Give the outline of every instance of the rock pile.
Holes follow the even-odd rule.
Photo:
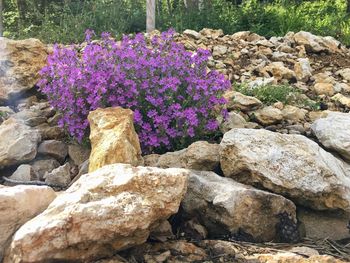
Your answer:
[[[0,184],[0,210],[0,262],[4,257],[4,262],[45,262],[50,261],[101,262],[225,262],[346,262],[305,246],[292,247],[288,246],[271,249],[234,241],[257,242],[299,242],[304,237],[319,239],[330,238],[348,240],[350,236],[347,227],[350,210],[350,101],[350,51],[331,37],[318,37],[306,32],[290,33],[284,37],[267,39],[250,32],[239,32],[233,35],[224,35],[221,30],[204,29],[199,32],[188,30],[176,37],[191,51],[205,47],[213,52],[209,67],[223,72],[233,83],[246,85],[250,91],[269,85],[284,85],[292,99],[285,102],[259,99],[234,86],[225,94],[229,116],[227,120],[220,120],[223,138],[220,144],[199,141],[180,151],[142,156],[138,138],[133,126],[133,114],[130,110],[118,108],[97,109],[89,114],[92,150],[69,141],[64,131],[57,123],[59,116],[35,89],[39,69],[45,62],[49,49],[38,40],[11,41],[0,37],[0,54],[6,54],[0,61],[0,111]],[[335,255],[350,261],[349,250],[330,243]],[[263,94],[275,99],[274,88]],[[35,184],[31,185],[8,187],[15,184]],[[53,190],[65,190],[58,193]]]
[[[200,33],[188,29],[178,36],[178,41],[182,42],[188,49],[194,51],[199,48],[210,50],[212,54],[209,68],[220,71],[238,87],[242,85],[247,87],[251,90],[255,90],[267,85],[286,85],[291,87],[296,91],[289,95],[288,105],[279,102],[268,106],[258,99],[241,93],[237,91],[229,91],[225,96],[229,101],[228,108],[231,112],[228,119],[222,126],[222,131],[225,132],[233,128],[251,128],[262,127],[283,133],[302,134],[310,134],[310,124],[322,115],[321,110],[327,109],[333,111],[350,112],[350,51],[338,41],[331,37],[320,37],[307,32],[289,33],[283,37],[273,37],[269,39],[251,32],[238,32],[232,35],[224,35],[222,30],[203,29]],[[279,94],[271,88],[262,98],[270,99]]]

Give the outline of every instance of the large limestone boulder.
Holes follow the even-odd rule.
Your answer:
[[[10,166],[33,160],[37,153],[37,145],[41,138],[39,132],[27,126],[20,121],[11,118],[3,122],[0,126],[0,167]]]
[[[312,131],[323,146],[327,148],[340,154],[344,158],[350,161],[350,113],[330,112],[326,118],[321,118],[317,120],[313,123],[311,127]]]
[[[143,164],[143,160],[141,156],[141,150],[138,136],[134,129],[133,120],[133,113],[131,110],[118,107],[112,108],[98,109],[89,113],[88,118],[90,125],[91,132],[90,133],[90,138],[92,150],[91,151],[89,167],[89,172],[92,172],[106,165],[116,163],[127,163],[135,166]]]
[[[63,262],[67,261],[88,262],[111,255],[119,251],[135,245],[144,243],[147,239],[151,230],[171,215],[177,212],[187,187],[188,171],[183,169],[166,169],[143,167],[133,167],[127,164],[115,164],[106,166],[92,173],[83,175],[67,190],[56,198],[44,212],[21,227],[15,234],[9,251],[5,259],[4,263],[23,262]]]
[[[51,188],[42,186],[16,186],[14,187],[2,187],[0,191],[0,240],[0,263],[2,259],[4,250],[11,240],[11,237],[19,227],[47,208],[47,207],[53,200],[56,196],[55,192]]]
[[[0,104],[7,103],[12,99],[29,89],[33,88],[39,79],[39,72],[46,64],[48,52],[47,48],[43,43],[36,39],[16,40],[12,40],[0,37]]]
[[[324,52],[335,53],[339,52],[343,52],[344,50],[342,47],[340,42],[329,36],[327,37],[323,37],[314,35],[311,33],[303,31],[301,31],[293,35],[294,40],[297,44],[298,45],[303,45],[308,52],[317,53]]]
[[[324,150],[316,143],[300,135],[287,135],[275,133],[265,130],[239,129],[234,129],[225,134],[221,143],[222,148],[221,153],[221,167],[225,176],[230,177],[242,183],[254,185],[285,196],[301,205],[319,210],[334,209],[350,210],[350,180],[348,166],[344,163],[329,153]]]
[[[271,241],[277,238],[276,226],[279,222],[279,215],[286,212],[295,220],[296,212],[296,207],[291,201],[279,195],[274,194],[256,189],[250,186],[247,186],[228,178],[221,177],[212,172],[204,172],[194,171],[190,174],[189,181],[188,190],[182,203],[182,207],[186,213],[199,219],[207,229],[211,235],[216,235],[229,232],[235,234],[243,231],[253,237],[254,241]]]

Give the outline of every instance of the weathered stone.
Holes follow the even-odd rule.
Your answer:
[[[9,166],[33,160],[37,153],[37,145],[41,138],[38,132],[25,125],[19,121],[11,118],[2,123],[0,126],[0,138],[2,138],[0,141],[0,167]]]
[[[323,212],[302,208],[298,208],[298,219],[301,223],[305,230],[305,234],[306,238],[317,240],[324,239],[339,240],[347,238],[350,238],[349,229],[347,228],[349,217],[340,213],[321,211]]]
[[[45,174],[48,173],[49,173],[56,168],[60,166],[60,164],[57,160],[53,159],[46,158],[44,159],[36,159],[30,163],[39,180],[41,180],[43,179]]]
[[[71,173],[70,171],[71,167],[69,163],[67,163],[62,166],[59,167],[44,175],[45,182],[51,185],[59,186],[64,188],[68,186],[70,184],[71,180]]]
[[[214,57],[219,57],[226,54],[228,49],[227,46],[219,45],[217,45],[213,47],[213,53],[212,53]]]
[[[90,123],[90,137],[92,150],[91,151],[89,168],[89,172],[94,171],[106,165],[116,163],[128,163],[136,166],[144,163],[141,154],[141,150],[138,136],[134,130],[133,119],[133,112],[128,109],[124,109],[117,107],[113,108],[98,109],[89,113],[88,119]]]
[[[183,33],[184,35],[195,39],[200,39],[201,35],[201,34],[194,30],[186,29]]]
[[[350,82],[350,68],[345,68],[340,70],[339,70],[335,73],[338,75],[339,75],[345,80],[349,82]]]
[[[334,101],[337,102],[343,106],[348,107],[346,108],[350,108],[350,97],[345,96],[339,93],[338,93],[332,97],[330,98]]]
[[[17,186],[13,187],[2,187],[0,193],[0,234],[0,262],[2,259],[4,250],[9,244],[11,240],[11,237],[19,227],[32,218],[43,211],[53,200],[56,196],[54,191],[50,187],[36,186]]]
[[[315,82],[316,83],[328,83],[335,84],[335,80],[333,76],[332,77],[332,72],[327,71],[325,72],[321,72],[316,74],[312,76],[312,78]]]
[[[271,241],[277,237],[276,229],[276,225],[279,221],[278,215],[287,212],[295,221],[295,205],[290,201],[284,197],[259,190],[236,182],[229,178],[224,178],[219,176],[212,172],[194,172],[190,173],[188,190],[182,203],[182,207],[187,214],[197,217],[200,221],[207,229],[210,235],[215,235],[222,234],[228,231],[229,233],[234,234],[242,230],[253,237],[255,241]]]
[[[257,88],[263,86],[276,84],[276,81],[274,77],[269,77],[271,78],[258,78],[254,80],[249,82],[248,85],[251,88]]]
[[[312,124],[311,128],[313,132],[322,145],[327,148],[338,153],[344,158],[350,161],[350,113],[331,112],[326,118],[322,118],[317,120]]]
[[[343,51],[341,48],[341,43],[333,38],[334,37],[322,37],[314,35],[308,32],[302,31],[299,32],[295,34],[294,35],[294,39],[297,44],[305,46],[305,47],[308,52],[312,52],[316,53],[325,52],[334,53]]]
[[[54,140],[63,138],[65,135],[64,129],[58,126],[49,126],[46,122],[35,127],[39,132],[43,140]]]
[[[282,121],[283,117],[282,111],[278,109],[271,106],[267,106],[254,112],[254,117],[260,124],[265,125],[270,125],[275,124],[281,121]]]
[[[26,181],[36,180],[37,178],[37,177],[34,170],[32,166],[27,164],[21,164],[16,170],[9,178],[13,180]]]
[[[229,91],[224,94],[224,97],[228,100],[227,107],[230,110],[234,110],[236,109],[244,111],[250,111],[259,108],[263,105],[262,102],[254,97],[248,96],[246,96],[241,93],[233,91]]]
[[[71,158],[75,165],[79,166],[80,165],[84,162],[89,159],[90,154],[91,150],[81,145],[75,144],[72,144],[68,145],[68,154],[70,158]]]
[[[334,95],[334,91],[335,92],[333,84],[329,83],[317,83],[314,85],[314,89],[317,95],[326,95],[330,96]]]
[[[334,210],[339,209],[346,210],[350,210],[350,179],[347,173],[348,166],[324,150],[316,143],[300,135],[287,135],[275,133],[266,130],[234,129],[225,134],[221,144],[222,149],[221,154],[221,167],[225,176],[230,177],[242,183],[258,186],[275,193],[281,194],[301,205],[319,210]]]
[[[293,70],[291,70],[286,67],[285,67],[283,62],[273,62],[267,66],[262,70],[265,72],[267,72],[271,74],[275,79],[280,80],[285,79],[290,80],[294,78],[295,80],[296,76]]]
[[[56,159],[61,162],[63,162],[65,159],[68,153],[68,148],[66,144],[64,142],[55,140],[45,140],[39,145],[38,150],[38,154],[40,154],[46,156],[50,156]]]
[[[288,105],[284,107],[283,111],[282,109],[283,119],[287,120],[293,123],[296,123],[304,121],[307,113],[307,110],[296,107],[294,106]]]
[[[224,35],[223,30],[221,29],[214,30],[214,29],[205,28],[203,29],[199,32],[199,33],[204,36],[208,38],[216,39]]]
[[[151,155],[147,155],[143,156],[144,160],[144,166],[158,167],[157,166],[158,160],[160,156],[159,154],[149,154]]]
[[[101,168],[92,173],[84,175],[67,190],[56,198],[44,212],[21,227],[14,235],[10,249],[4,263],[15,262],[67,261],[89,262],[104,257],[112,255],[116,252],[138,244],[144,243],[147,239],[151,230],[155,228],[159,223],[178,211],[180,203],[186,191],[188,171],[181,169],[164,169],[145,167],[134,167],[124,164],[113,164]]]
[[[299,58],[295,64],[294,65],[294,69],[297,79],[305,82],[309,80],[312,75],[312,69],[308,58]]]
[[[350,93],[350,85],[346,84],[347,83],[342,83],[336,82],[334,86],[334,88],[335,92],[340,93]]]
[[[219,165],[220,159],[219,155],[220,147],[218,144],[212,144],[205,141],[197,141],[189,146],[188,148],[179,151],[173,152],[169,152],[165,154],[159,156],[156,165],[157,167],[166,168],[184,168],[198,170],[214,171]]]
[[[4,38],[0,38],[0,72],[2,72],[0,79],[0,103],[6,103],[18,96],[27,90],[33,88],[36,83],[39,79],[39,70],[46,65],[47,55],[47,49],[45,45],[36,39],[17,40],[17,41]]]
[[[221,123],[220,126],[220,130],[224,133],[234,128],[243,128],[245,127],[247,123],[245,119],[239,114],[232,111],[230,112],[229,112],[227,117],[225,121],[224,121],[222,117],[220,116],[219,122]]]
[[[310,112],[309,112],[308,116],[311,122],[313,122],[317,120],[318,119],[327,117],[330,111],[312,111]]]

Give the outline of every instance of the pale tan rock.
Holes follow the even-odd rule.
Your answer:
[[[90,137],[92,150],[90,156],[89,172],[92,172],[106,165],[116,163],[127,163],[135,166],[143,164],[140,145],[138,136],[134,129],[133,118],[133,112],[128,109],[124,109],[118,107],[112,108],[98,109],[89,113],[88,118],[90,125]]]
[[[284,196],[301,205],[318,210],[335,210],[340,209],[344,211],[350,211],[350,189],[349,166],[340,160],[324,150],[315,142],[301,135],[290,135],[275,133],[266,130],[238,129],[234,129],[224,135],[221,145],[220,161],[222,170],[225,176],[245,184],[258,185],[262,188]]]
[[[61,186],[59,187],[66,188],[70,184],[71,180],[71,173],[70,171],[71,167],[69,163],[68,162],[63,165],[59,167],[54,169],[50,172],[45,174],[44,178],[46,183],[52,185]]]
[[[32,129],[16,119],[10,118],[2,123],[0,126],[0,167],[9,166],[26,162],[30,161],[34,159],[37,153],[37,144],[41,139],[40,135],[36,130]]]
[[[219,155],[220,147],[218,144],[214,144],[203,141],[197,141],[189,146],[188,148],[179,151],[171,152],[158,156],[157,162],[152,163],[154,166],[162,168],[184,168],[197,170],[212,171],[216,169],[219,165],[220,159]]]
[[[317,120],[312,124],[311,129],[319,141],[324,147],[328,149],[336,152],[345,159],[350,160],[350,113],[332,112],[325,117]]]
[[[19,227],[46,209],[49,204],[53,201],[56,196],[55,192],[51,188],[43,186],[22,186],[8,187],[2,187],[0,193],[0,234],[0,261],[1,261],[4,250],[10,243],[11,237]]]
[[[126,164],[112,164],[101,168],[92,173],[84,175],[67,190],[56,198],[44,212],[21,227],[14,236],[4,263],[53,261],[62,262],[67,261],[92,262],[96,259],[111,256],[118,251],[140,244],[144,243],[147,239],[151,230],[155,228],[161,222],[177,212],[181,201],[186,191],[188,171],[181,169],[164,169],[145,167],[136,167]]]
[[[46,64],[47,57],[48,53],[47,48],[43,43],[36,39],[16,40],[12,40],[2,37],[0,40],[0,57],[3,62],[1,65],[1,71],[3,72],[0,77],[0,104],[18,96],[25,91],[34,87],[40,77],[39,72]]]
[[[294,35],[294,39],[297,44],[297,45],[301,45],[305,46],[306,50],[309,52],[318,53],[322,52],[335,53],[342,52],[345,50],[341,47],[341,43],[333,38],[334,37],[323,37],[314,35],[308,32],[302,31],[299,32],[295,34]]]
[[[32,166],[27,164],[23,164],[19,166],[18,167],[16,170],[9,178],[13,180],[26,181],[36,180],[37,178],[37,176]]]
[[[294,72],[286,67],[285,67],[283,62],[273,62],[271,63],[262,70],[265,72],[267,72],[273,75],[275,79],[280,80],[285,79],[289,80],[297,77]]]
[[[350,108],[350,97],[345,96],[340,93],[338,93],[332,97],[331,98],[333,101],[338,102],[343,106]]]
[[[211,54],[215,57],[219,57],[222,56],[226,54],[228,50],[227,46],[221,45],[215,45],[213,49],[213,53]]]
[[[312,75],[312,69],[308,58],[299,58],[295,64],[294,65],[294,69],[297,79],[305,82],[309,80]]]
[[[350,82],[350,68],[345,68],[343,69],[342,69],[336,72],[337,75],[339,75],[345,80],[349,82]]]
[[[293,123],[297,123],[305,120],[306,115],[308,111],[304,109],[301,109],[297,107],[290,105],[286,105],[282,111],[283,117],[283,119],[287,120]]]
[[[195,39],[200,39],[201,37],[200,33],[198,33],[198,32],[194,30],[186,29],[183,33],[184,35]]]
[[[283,103],[278,101],[279,102],[275,102],[273,105],[273,107],[278,108],[276,109],[282,110],[284,108],[284,104]]]
[[[312,78],[315,82],[316,83],[328,83],[335,84],[336,82],[334,77],[333,77],[331,72],[327,71],[325,72],[321,72],[316,74],[312,76]]]
[[[254,97],[243,95],[242,93],[233,91],[229,91],[224,94],[224,97],[228,100],[227,107],[230,110],[238,109],[239,110],[246,111],[250,111],[259,108],[263,105],[262,102]]]
[[[317,83],[314,85],[314,89],[317,95],[325,95],[330,96],[334,95],[335,92],[333,84],[329,83]]]
[[[308,116],[311,122],[313,122],[318,119],[327,117],[330,111],[312,111],[308,113]]]
[[[182,207],[185,213],[198,219],[206,228],[210,235],[214,236],[223,233],[235,234],[239,231],[243,231],[252,236],[256,242],[277,240],[276,226],[279,222],[279,214],[286,212],[295,220],[296,217],[295,206],[291,201],[279,195],[266,192],[239,183],[229,178],[223,178],[212,172],[204,172],[194,171],[190,174],[189,181],[188,190],[182,203]]]
[[[161,155],[157,154],[149,154],[151,155],[147,155],[143,156],[144,162],[144,166],[157,167],[158,160]]]
[[[226,120],[223,120],[222,116],[219,117],[220,129],[220,130],[224,133],[234,128],[243,128],[245,127],[247,123],[245,119],[239,114],[232,111],[230,112],[229,112]]]
[[[282,121],[283,117],[282,111],[272,106],[268,106],[254,112],[254,117],[260,124],[265,125],[271,125],[279,122]]]
[[[349,85],[345,83],[340,83],[336,82],[334,86],[335,92],[340,93],[350,93],[350,85]]]
[[[214,29],[205,28],[203,29],[199,32],[202,36],[204,36],[208,38],[216,39],[224,35],[223,30],[221,29],[214,30]]]

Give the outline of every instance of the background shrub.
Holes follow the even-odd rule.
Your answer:
[[[183,45],[173,41],[173,32],[169,31],[154,37],[148,42],[141,33],[132,38],[126,37],[119,43],[110,38],[110,34],[104,33],[101,41],[91,41],[92,32],[87,33],[87,45],[79,52],[79,46],[61,47],[56,45],[53,53],[48,60],[48,64],[41,72],[42,79],[39,84],[41,91],[48,96],[51,105],[63,115],[59,124],[65,127],[70,134],[80,141],[89,134],[87,116],[89,112],[99,107],[119,106],[132,109],[135,114],[135,126],[140,138],[143,151],[147,153],[156,151],[157,152],[184,147],[216,130],[218,125],[216,119],[217,113],[223,112],[221,106],[226,102],[221,96],[224,91],[230,87],[230,82],[221,74],[215,71],[207,72],[208,51],[200,49],[195,53],[187,52]]]
[[[201,3],[200,8],[197,4],[185,6],[184,0],[157,0],[157,29],[166,30],[170,27],[174,28],[179,32],[188,29],[200,30],[205,27],[223,29],[226,34],[230,34],[240,31],[248,30],[268,37],[273,36],[283,36],[290,30],[296,32],[302,30],[321,35],[330,35],[350,46],[350,17],[347,11],[347,0],[213,0],[186,0],[187,3]],[[145,30],[145,0],[20,0],[3,0],[5,16],[5,36],[17,38],[37,37],[47,42],[72,43],[79,43],[85,38],[83,33],[86,28],[92,28],[99,34],[105,31],[118,35],[143,31]]]

